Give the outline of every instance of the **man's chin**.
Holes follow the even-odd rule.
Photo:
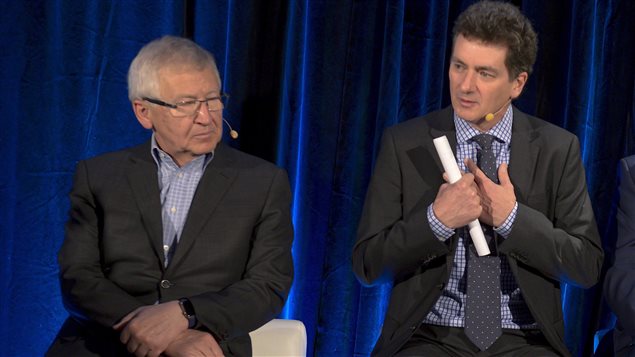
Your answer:
[[[195,155],[204,155],[213,152],[216,148],[220,140],[215,140],[215,141],[211,143],[207,143],[199,145],[198,145],[190,151]]]
[[[475,124],[479,123],[484,120],[485,115],[482,115],[479,113],[463,112],[457,111],[457,115],[462,119],[470,123],[474,123]]]

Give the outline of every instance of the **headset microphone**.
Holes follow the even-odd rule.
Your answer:
[[[229,128],[230,130],[230,137],[233,139],[237,139],[238,137],[239,136],[237,131],[233,130],[233,129],[229,123],[225,118],[222,118],[222,119]]]
[[[507,106],[512,100],[512,98],[509,98],[497,111],[493,113],[489,113],[485,116],[485,120],[488,121],[490,121],[494,119],[495,115],[496,115],[503,110],[503,108]]]

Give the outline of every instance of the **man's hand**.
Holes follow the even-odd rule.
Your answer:
[[[224,356],[223,352],[219,345],[211,334],[202,331],[192,330],[186,330],[179,335],[176,340],[169,345],[165,351],[164,354],[170,357],[220,357]]]
[[[452,184],[445,183],[440,187],[432,207],[435,215],[444,225],[450,228],[455,228],[464,226],[480,216],[482,211],[479,194],[478,193],[478,188],[474,181],[474,175],[467,173],[462,176],[460,180]]]
[[[169,344],[173,342],[182,332],[188,329],[188,320],[183,316],[177,301],[171,301],[161,304],[141,307],[133,311],[124,317],[120,322],[113,326],[114,329],[120,331],[120,341],[126,345],[129,352],[134,354],[138,357],[145,356],[156,357],[165,351]]]
[[[465,163],[470,171],[474,174],[475,181],[478,186],[482,208],[482,212],[479,219],[482,222],[495,227],[499,227],[507,218],[513,209],[516,203],[516,199],[513,186],[509,177],[508,170],[508,166],[505,162],[498,167],[498,176],[500,184],[496,184],[485,175],[472,160],[466,159]]]

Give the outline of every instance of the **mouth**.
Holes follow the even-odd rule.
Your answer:
[[[214,132],[210,131],[209,132],[199,133],[192,136],[194,139],[201,140],[206,140],[211,138]]]
[[[470,100],[465,98],[457,97],[459,104],[464,107],[472,107],[477,105],[479,103],[476,101]]]

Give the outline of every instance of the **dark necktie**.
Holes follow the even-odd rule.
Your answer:
[[[468,250],[467,275],[467,294],[465,324],[465,333],[472,342],[483,351],[490,347],[498,338],[501,334],[500,277],[500,258],[496,255],[478,257],[474,248],[470,243]],[[498,184],[496,158],[491,146],[494,137],[487,134],[480,134],[473,138],[480,148],[477,153],[477,166],[493,181]],[[483,225],[485,236],[490,245],[490,250],[497,253],[497,249],[491,249],[495,238],[491,226]]]

